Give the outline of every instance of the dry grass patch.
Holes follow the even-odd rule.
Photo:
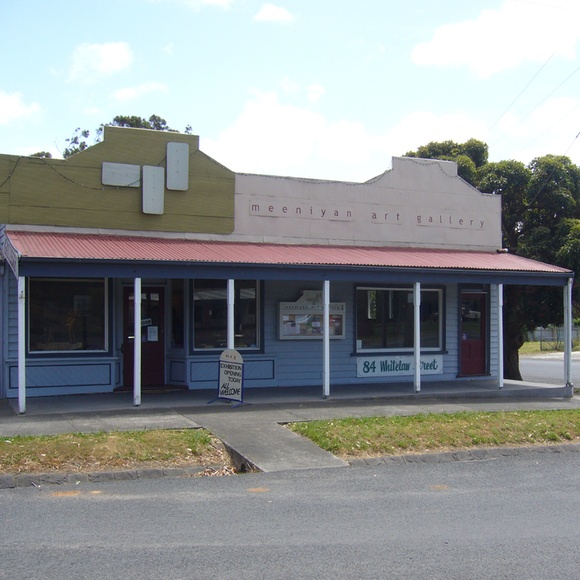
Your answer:
[[[342,458],[354,458],[454,450],[480,447],[517,446],[580,442],[580,410],[564,410],[562,411],[492,412],[487,413],[467,412],[448,414],[429,414],[406,416],[338,419],[327,421],[314,421],[289,425],[292,430],[307,437],[324,449]]]
[[[123,432],[106,432],[86,434],[78,433],[53,436],[21,436],[0,438],[0,473],[32,473],[58,471],[74,472],[157,467],[207,466],[216,465],[231,467],[230,459],[222,444],[211,436],[207,431],[200,429],[185,429],[181,430],[155,430]]]

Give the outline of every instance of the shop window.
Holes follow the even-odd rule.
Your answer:
[[[30,278],[28,294],[29,300],[29,352],[64,351],[84,352],[89,351],[107,351],[107,285],[105,279],[66,279]]]
[[[412,350],[414,341],[414,319],[413,290],[408,288],[357,288],[357,351],[379,350]],[[420,313],[421,337],[420,342],[422,350],[440,350],[442,346],[442,289],[422,289]]]
[[[224,349],[227,345],[227,280],[195,280],[193,293],[194,311],[194,349]],[[259,349],[259,286],[257,281],[236,280],[234,284],[235,305],[234,310],[234,345],[236,349]]]

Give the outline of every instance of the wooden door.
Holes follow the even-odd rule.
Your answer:
[[[461,356],[460,375],[485,375],[487,370],[487,319],[486,312],[487,294],[462,292],[461,297],[461,322],[460,326],[461,338],[460,344]]]
[[[142,287],[141,322],[141,356],[142,360],[141,373],[141,383],[142,387],[155,386],[163,386],[165,381],[165,339],[164,287]],[[123,377],[125,386],[132,386],[134,375],[134,289],[127,286],[124,290],[124,304]]]

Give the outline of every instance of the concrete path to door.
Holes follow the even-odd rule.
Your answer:
[[[526,383],[507,384],[501,392],[484,381],[458,385],[433,384],[416,394],[407,385],[395,386],[335,387],[330,398],[322,399],[319,388],[280,389],[246,389],[244,404],[237,406],[229,402],[212,400],[215,392],[193,391],[143,394],[141,407],[133,407],[129,393],[32,398],[27,401],[27,412],[22,415],[17,413],[17,400],[0,400],[0,436],[29,435],[46,435],[70,432],[91,432],[121,430],[178,428],[205,428],[222,441],[230,450],[238,467],[268,472],[299,469],[344,467],[348,464],[286,428],[288,423],[318,419],[404,415],[441,412],[555,409],[580,409],[580,397],[562,398],[562,389]]]

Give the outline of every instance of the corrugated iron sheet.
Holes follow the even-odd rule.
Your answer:
[[[6,234],[22,258],[43,258],[59,260],[123,260],[153,262],[189,262],[246,264],[345,266],[469,270],[517,271],[536,273],[567,273],[566,269],[505,253],[406,248],[293,245],[207,241],[98,234],[85,234],[46,232],[11,231]]]

